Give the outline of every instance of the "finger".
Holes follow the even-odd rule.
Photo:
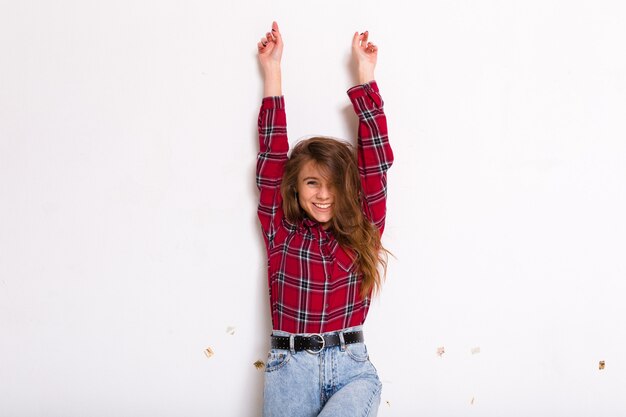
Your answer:
[[[366,45],[368,42],[368,35],[369,35],[368,31],[365,31],[363,35],[362,44],[362,45]]]
[[[352,46],[353,48],[357,48],[359,45],[359,40],[360,36],[358,32],[358,31],[354,33],[352,41]]]
[[[282,41],[282,36],[279,30],[278,24],[274,21],[272,24],[272,34],[275,38],[275,40],[279,42]]]
[[[270,32],[267,32],[266,35],[266,40],[269,42],[273,42],[274,40]]]
[[[263,38],[262,37],[260,42],[263,46],[264,48],[268,43],[267,39]]]
[[[356,45],[360,48],[364,46],[363,40],[365,35],[364,31],[363,33],[360,33],[359,36],[358,45]]]

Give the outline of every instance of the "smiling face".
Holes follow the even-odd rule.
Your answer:
[[[324,229],[328,228],[333,215],[334,203],[334,188],[328,179],[315,163],[314,161],[307,161],[301,168],[298,174],[297,188],[300,207],[307,213],[310,218],[315,220],[321,224]]]

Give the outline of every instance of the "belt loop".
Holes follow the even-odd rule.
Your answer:
[[[295,354],[296,353],[295,348],[295,336],[294,334],[290,334],[289,341],[289,347],[291,354]]]
[[[346,347],[344,336],[344,335],[343,331],[342,331],[338,332],[338,333],[340,341],[340,349],[343,353],[345,351]]]

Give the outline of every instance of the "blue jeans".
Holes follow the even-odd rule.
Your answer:
[[[365,343],[356,343],[347,345],[327,347],[318,353],[310,353],[306,351],[295,352],[288,349],[270,349],[266,365],[264,387],[264,417],[348,417],[373,417],[377,415],[382,387],[375,367],[370,363]],[[273,335],[290,336],[290,333],[274,330]],[[356,326],[342,331],[361,330],[361,326]]]

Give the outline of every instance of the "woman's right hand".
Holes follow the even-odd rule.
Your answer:
[[[277,67],[280,67],[283,47],[283,42],[282,37],[279,31],[278,24],[274,21],[272,24],[272,31],[267,33],[265,37],[261,38],[261,40],[258,44],[258,53],[259,61],[264,70],[270,70]]]

